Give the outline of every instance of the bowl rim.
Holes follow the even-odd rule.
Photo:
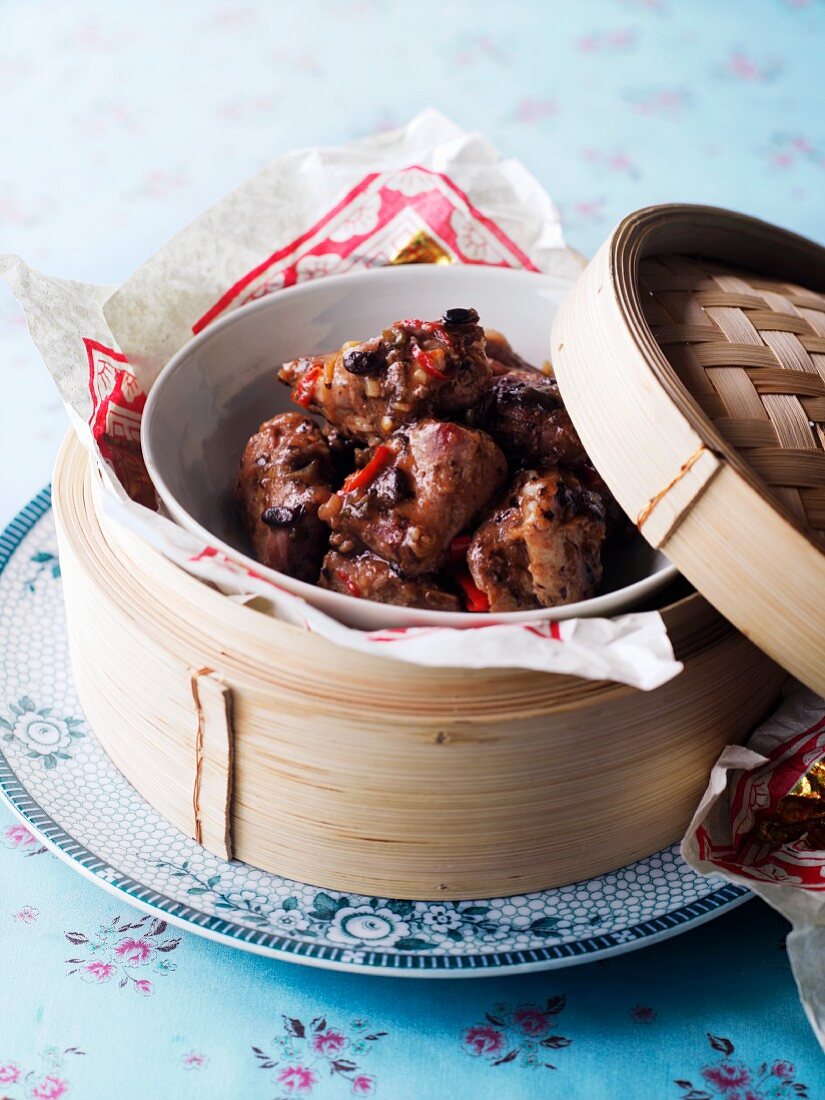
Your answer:
[[[240,564],[292,595],[319,609],[312,597],[319,587],[276,571],[227,543],[196,520],[180,502],[167,483],[157,463],[152,444],[152,423],[165,385],[195,351],[220,332],[239,323],[255,312],[317,293],[321,289],[342,283],[355,291],[360,284],[389,277],[389,273],[403,271],[408,279],[432,278],[438,268],[437,278],[451,278],[472,272],[474,277],[493,280],[503,277],[530,281],[539,280],[569,289],[572,281],[567,277],[524,270],[478,264],[445,265],[422,264],[418,265],[389,265],[313,279],[273,292],[236,308],[187,340],[163,366],[151,386],[142,414],[140,436],[143,459],[159,500],[175,522]],[[462,627],[559,621],[572,618],[631,613],[634,605],[658,592],[678,577],[678,569],[669,561],[662,568],[623,587],[580,601],[555,607],[506,612],[457,612],[412,608],[398,609],[415,615],[417,625]],[[389,613],[393,605],[327,590],[324,599],[334,608],[341,607],[340,618],[333,610],[324,612],[344,622],[354,601]],[[603,603],[614,603],[619,598],[622,607],[604,608]]]

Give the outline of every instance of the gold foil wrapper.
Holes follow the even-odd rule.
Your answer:
[[[773,809],[761,819],[757,828],[758,838],[773,848],[801,840],[808,850],[825,850],[825,757],[815,763],[797,782],[787,796],[781,799]]]
[[[390,265],[407,264],[454,264],[454,258],[443,246],[423,231],[418,231],[389,260]]]

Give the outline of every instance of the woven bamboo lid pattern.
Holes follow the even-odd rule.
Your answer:
[[[625,219],[595,256],[560,311],[553,328],[554,364],[561,388],[584,443],[612,490],[649,542],[661,547],[712,603],[767,652],[815,690],[825,693],[825,248],[747,216],[706,207],[674,205],[641,210]]]
[[[681,380],[726,442],[762,480],[793,518],[819,538],[825,537],[825,297],[796,285],[741,272],[719,264],[675,254],[642,259],[639,270],[643,309],[654,336]]]

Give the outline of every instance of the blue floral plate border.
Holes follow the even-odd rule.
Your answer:
[[[263,876],[287,895],[270,914],[248,899],[250,890],[221,894],[221,875],[253,873],[242,864],[229,864],[211,857],[211,878],[197,877],[186,858],[171,875],[201,883],[186,891],[205,902],[210,894],[225,915],[203,911],[144,884],[83,845],[32,796],[24,780],[0,746],[0,792],[12,810],[49,849],[96,884],[117,895],[125,895],[133,905],[190,931],[243,950],[306,965],[389,976],[442,977],[488,976],[570,966],[633,950],[692,928],[753,897],[744,887],[702,881],[681,861],[675,846],[610,875],[562,889],[484,903],[402,902],[342,898],[270,876]],[[51,491],[47,487],[25,506],[0,537],[0,575],[6,568],[24,540],[51,509]],[[302,890],[310,900],[305,907],[309,917],[296,926],[305,930],[313,921],[321,931],[302,935],[276,934],[261,927],[303,912],[296,896]],[[487,930],[494,934],[493,918],[509,924],[519,949],[479,951]],[[401,938],[383,937],[394,950],[370,950],[370,939],[393,923],[404,932]],[[583,892],[602,901],[602,916],[587,920],[577,904]],[[654,897],[650,918],[621,925],[622,913],[650,904],[651,891]],[[60,578],[55,555],[41,550],[30,559],[41,564],[48,557],[53,577]],[[695,894],[689,903],[668,907],[672,891]],[[584,934],[589,926],[604,922],[606,913],[614,926],[609,930]],[[133,800],[139,797],[113,767],[112,772]],[[559,939],[536,946],[527,945],[530,936]],[[421,928],[442,945],[415,938]],[[48,719],[65,733],[65,719]],[[565,906],[580,918],[558,916]],[[34,718],[14,707],[17,718]],[[460,952],[448,953],[457,941],[462,944]],[[72,736],[79,736],[76,724],[67,727]],[[197,847],[179,834],[181,844]],[[608,913],[608,901],[619,913]],[[634,890],[647,896],[641,903]],[[155,813],[143,802],[146,814]]]

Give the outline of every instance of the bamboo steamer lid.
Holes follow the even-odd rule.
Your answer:
[[[825,695],[825,249],[806,239],[744,215],[704,206],[668,205],[641,209],[623,220],[591,261],[557,315],[553,329],[553,364],[565,401],[586,448],[608,485],[649,543],[662,549],[711,603],[770,656],[811,688]]]

